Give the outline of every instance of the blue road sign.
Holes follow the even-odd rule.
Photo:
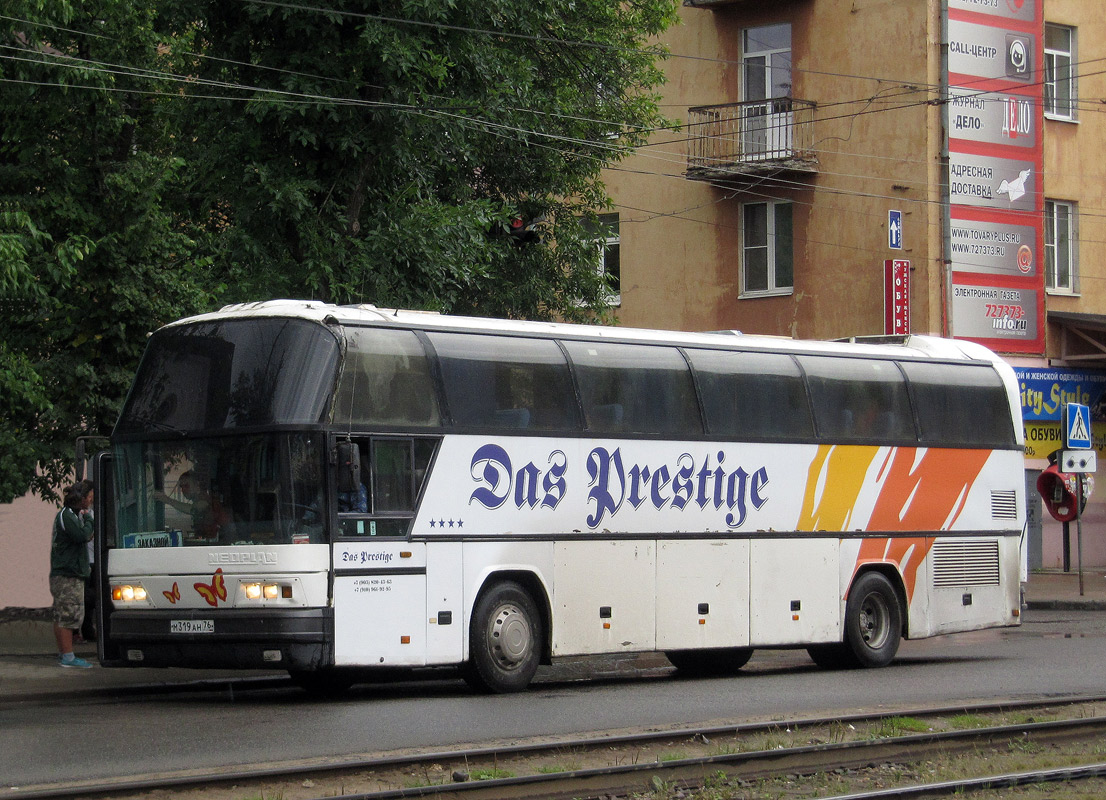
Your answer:
[[[888,247],[891,249],[901,250],[903,246],[902,216],[902,212],[898,210],[888,210]]]
[[[1092,438],[1089,406],[1081,404],[1069,403],[1065,407],[1065,411],[1063,423],[1066,449],[1090,449],[1092,445]]]

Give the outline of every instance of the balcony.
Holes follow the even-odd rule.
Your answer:
[[[739,184],[751,179],[783,173],[816,174],[818,165],[814,150],[814,135],[813,130],[815,103],[791,98],[773,98],[765,100],[690,108],[688,114],[688,162],[686,177],[693,180],[733,183]]]

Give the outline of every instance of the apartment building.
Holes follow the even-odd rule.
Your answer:
[[[926,332],[977,341],[1004,355],[1017,370],[1023,386],[1028,487],[1061,443],[1060,406],[1067,401],[1092,405],[1097,447],[1106,439],[1106,138],[1106,54],[1099,54],[1106,23],[1096,4],[1078,0],[685,0],[680,23],[666,34],[668,82],[661,102],[680,128],[656,133],[650,146],[605,175],[615,203],[607,231],[606,269],[619,271],[618,315],[623,324],[695,330],[727,329],[805,338]],[[1067,554],[1062,528],[1033,505],[1031,566],[1076,568],[1074,523]],[[1102,488],[1091,497],[1083,521],[1083,564],[1106,565],[1106,507]]]

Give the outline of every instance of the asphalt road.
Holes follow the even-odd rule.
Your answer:
[[[875,708],[893,709],[993,699],[1106,693],[1106,611],[1030,611],[1022,627],[980,632],[904,643],[895,664],[882,670],[825,672],[814,667],[803,651],[759,651],[739,676],[696,680],[679,676],[659,659],[589,661],[542,672],[529,693],[505,696],[477,696],[456,678],[356,687],[339,701],[319,701],[282,684],[203,692],[52,698],[0,706],[0,790],[44,783],[155,774],[186,769],[206,770],[274,760],[323,759],[412,748],[436,750],[465,745],[536,737],[585,735],[591,732],[800,717]]]

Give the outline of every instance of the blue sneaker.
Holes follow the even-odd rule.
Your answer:
[[[87,669],[92,668],[93,665],[89,662],[79,657],[74,656],[72,659],[65,659],[59,656],[58,661],[58,665],[65,668]]]

